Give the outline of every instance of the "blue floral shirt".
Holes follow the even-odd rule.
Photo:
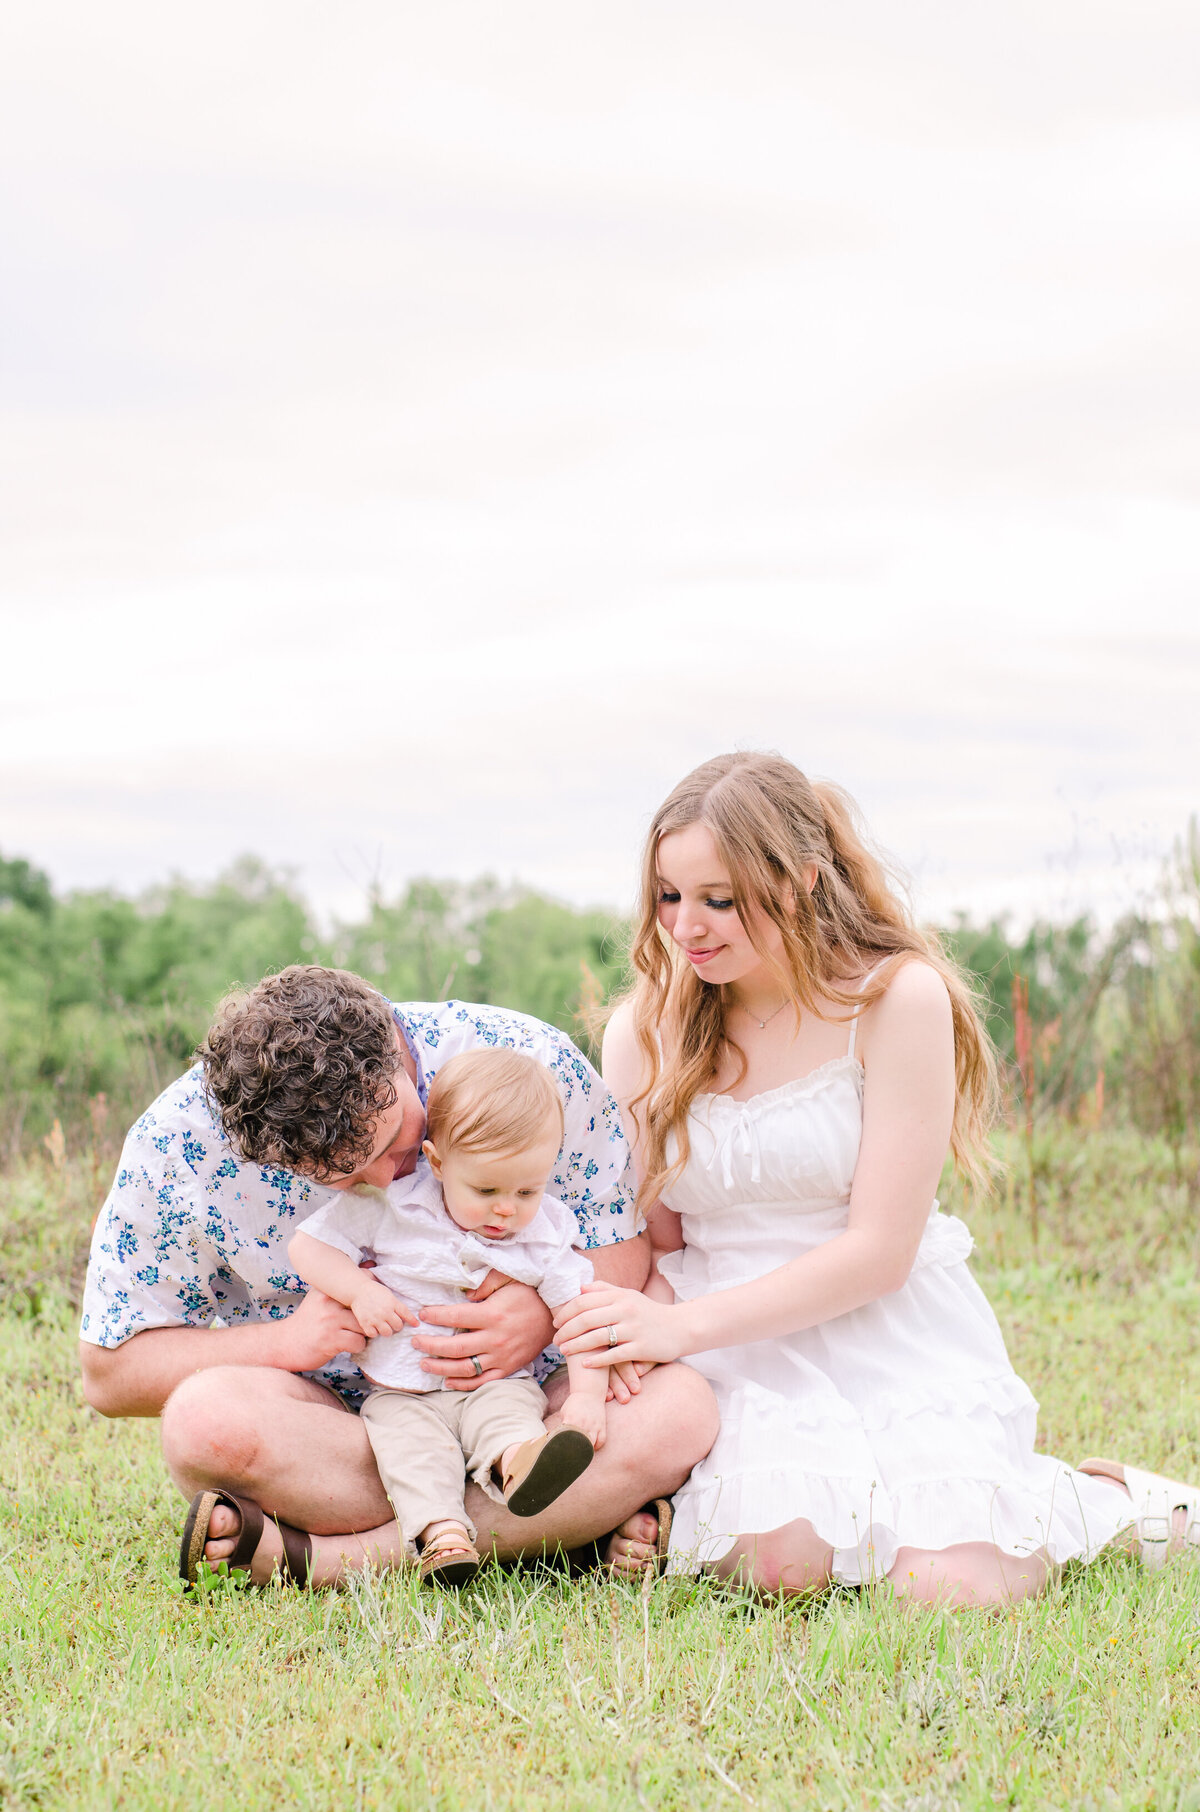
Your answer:
[[[287,1244],[293,1232],[336,1193],[284,1168],[241,1162],[215,1119],[206,1097],[201,1066],[196,1064],[149,1107],[127,1135],[115,1181],[94,1228],[80,1333],[83,1340],[111,1349],[145,1328],[236,1325],[286,1317],[299,1304],[305,1287],[288,1265]],[[547,1065],[557,1079],[564,1101],[565,1136],[548,1191],[573,1211],[582,1248],[597,1248],[631,1238],[638,1230],[633,1172],[617,1105],[593,1068],[562,1032],[528,1016],[498,1008],[447,1002],[394,1005],[393,1012],[415,1062],[421,1101],[440,1064],[457,1053],[484,1045],[522,1049]],[[340,1355],[315,1375],[354,1397],[362,1377],[350,1355]],[[544,1373],[553,1361],[552,1348],[537,1371]]]

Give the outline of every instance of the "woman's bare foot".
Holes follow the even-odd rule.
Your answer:
[[[1132,1495],[1126,1482],[1124,1463],[1095,1458],[1082,1460],[1077,1469],[1087,1476],[1094,1477],[1111,1485],[1129,1500]],[[1190,1520],[1188,1507],[1182,1503],[1171,1509],[1169,1547],[1171,1552],[1177,1552],[1186,1542]],[[1139,1545],[1137,1532],[1132,1526],[1121,1540],[1122,1544],[1136,1551]],[[1186,1495],[1190,1493],[1194,1501],[1195,1488],[1182,1485],[1178,1488]]]
[[[1076,1469],[1086,1476],[1094,1477],[1112,1485],[1128,1498],[1130,1494],[1124,1480],[1124,1468],[1121,1464],[1099,1459],[1084,1459]]]
[[[630,1579],[639,1579],[657,1566],[658,1520],[652,1512],[643,1509],[630,1516],[610,1537],[604,1556],[604,1563],[613,1574]]]

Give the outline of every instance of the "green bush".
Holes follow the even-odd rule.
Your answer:
[[[392,900],[373,891],[362,919],[322,929],[288,875],[245,856],[209,885],[173,881],[132,900],[103,890],[56,896],[48,878],[22,859],[0,861],[0,1138],[10,1150],[46,1137],[54,1123],[87,1127],[91,1104],[102,1094],[112,1117],[126,1120],[187,1064],[217,1001],[226,990],[297,961],[328,961],[364,974],[394,999],[464,998],[529,1012],[589,1043],[588,1024],[624,980],[627,926],[600,910],[579,910],[527,889],[505,889],[491,876],[469,883],[418,877]],[[1098,1124],[1119,1120],[1164,1139],[1178,1160],[1200,1124],[1200,845],[1194,823],[1169,864],[1155,909],[1103,931],[1085,917],[1063,926],[1040,920],[1018,934],[1001,917],[978,927],[960,918],[943,936],[979,991],[1015,1100],[1025,1086],[1015,1064],[1014,980],[1027,988],[1033,1117],[1061,1114]]]

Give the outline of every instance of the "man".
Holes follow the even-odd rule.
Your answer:
[[[312,1537],[302,1565],[314,1585],[334,1585],[347,1567],[401,1562],[402,1548],[356,1408],[363,1381],[352,1357],[366,1342],[350,1310],[303,1286],[287,1265],[286,1242],[331,1190],[385,1186],[414,1169],[425,1130],[424,1099],[438,1065],[464,1049],[500,1044],[528,1051],[552,1070],[563,1096],[565,1136],[549,1190],[573,1210],[599,1279],[640,1289],[649,1268],[645,1235],[637,1232],[629,1154],[615,1104],[593,1069],[560,1031],[522,1015],[454,1002],[392,1006],[357,976],[313,966],[296,966],[223,1003],[192,1070],[165,1091],[133,1127],[94,1235],[81,1330],[81,1358],[86,1399],[105,1416],[161,1414],[164,1460],[184,1496],[221,1490],[261,1508],[268,1515],[251,1558],[239,1510],[217,1502],[197,1537],[209,1562],[248,1558],[255,1582],[289,1569],[298,1529]],[[484,1546],[507,1558],[578,1546],[620,1526],[650,1500],[675,1491],[716,1437],[716,1410],[707,1384],[686,1365],[650,1371],[627,1402],[611,1404],[606,1443],[579,1481],[539,1518],[515,1519],[474,1487],[468,1506]],[[553,1412],[565,1393],[565,1377],[556,1377],[549,1316],[535,1291],[493,1275],[469,1303],[427,1310],[431,1333],[417,1340],[428,1370],[463,1391],[536,1360]]]

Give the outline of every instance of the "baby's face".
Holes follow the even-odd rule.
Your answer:
[[[536,1144],[516,1153],[465,1152],[452,1149],[442,1157],[428,1141],[424,1152],[440,1182],[446,1209],[458,1226],[489,1240],[502,1241],[527,1226],[534,1217],[545,1192],[560,1146],[557,1128]]]

